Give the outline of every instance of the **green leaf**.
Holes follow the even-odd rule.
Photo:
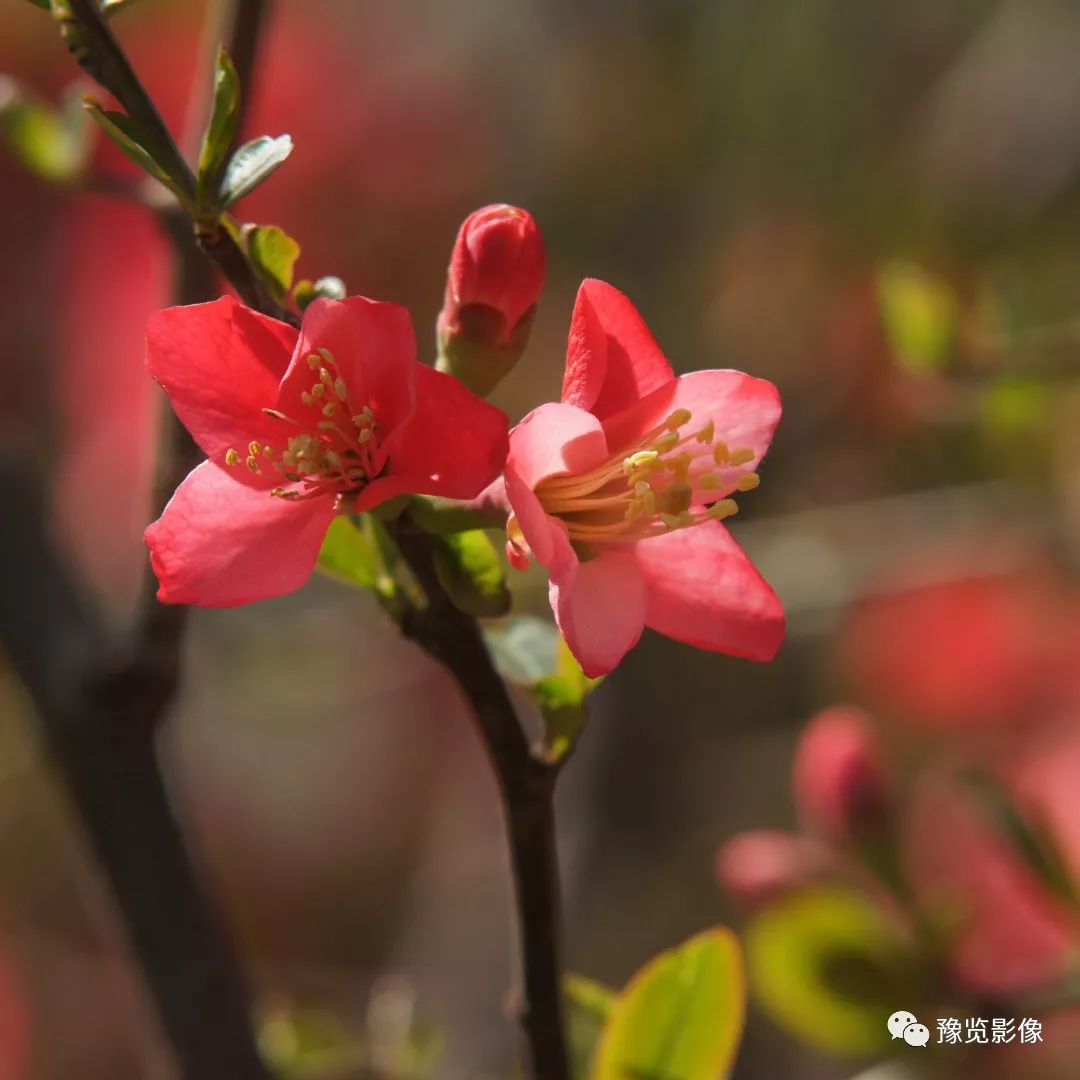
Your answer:
[[[190,200],[184,192],[182,183],[170,175],[165,164],[169,159],[168,151],[160,145],[147,133],[141,130],[131,118],[122,113],[103,110],[99,103],[89,98],[84,101],[84,108],[99,124],[111,140],[141,169],[174,193],[186,208],[191,209]]]
[[[239,147],[226,166],[219,194],[220,204],[223,209],[227,208],[261,184],[286,160],[293,150],[292,138],[286,134],[277,137],[261,136]]]
[[[617,998],[616,992],[604,985],[579,975],[569,974],[564,976],[563,985],[569,1050],[573,1080],[587,1080],[591,1076],[592,1064],[597,1044]]]
[[[292,285],[294,265],[300,253],[300,244],[277,226],[256,226],[246,230],[248,250],[252,262],[278,303],[283,303]]]
[[[435,565],[441,583],[456,606],[465,613],[480,617],[496,617],[506,614],[510,609],[511,597],[506,585],[503,563],[497,550],[483,530],[475,529],[437,538],[435,550]]]
[[[616,1000],[601,1038],[592,1075],[593,1080],[718,1080],[729,1075],[740,1041],[745,1012],[745,983],[738,942],[730,930],[719,928],[696,935],[681,946],[661,954],[639,971]]]
[[[309,1008],[303,1009],[279,1004],[262,1008],[257,1018],[256,1037],[262,1055],[270,1064],[277,1075],[290,1080],[313,1080],[328,1073],[354,1069],[364,1064],[367,1055],[359,1039],[328,1011]]]
[[[0,76],[0,136],[17,159],[34,174],[50,182],[63,183],[74,181],[84,169],[89,149],[88,129],[82,107],[73,108],[71,97],[59,110],[41,101],[26,98],[15,81],[5,76]]]
[[[216,61],[213,99],[210,118],[202,141],[198,162],[197,185],[197,204],[201,214],[214,211],[212,203],[218,188],[226,157],[235,135],[239,114],[239,84],[234,65],[224,49],[220,47]]]
[[[887,264],[878,275],[877,294],[884,332],[900,365],[918,373],[932,373],[942,369],[950,357],[957,334],[959,306],[955,293],[948,281],[913,263],[897,261]]]
[[[299,309],[303,311],[315,300],[321,298],[336,300],[343,300],[347,294],[345,284],[340,278],[333,276],[324,276],[313,282],[307,279],[300,281],[293,290],[293,298]]]
[[[366,515],[358,524],[344,515],[338,515],[332,520],[319,553],[318,568],[325,573],[342,581],[374,591],[383,598],[392,598],[396,591],[396,585],[386,566],[382,551],[373,530],[373,524]]]
[[[919,1013],[924,993],[918,961],[881,908],[858,893],[837,887],[812,889],[786,896],[757,914],[747,926],[744,936],[751,987],[757,1000],[774,1021],[808,1043],[833,1055],[863,1056],[888,1048],[889,1039],[884,1020],[899,1007]]]
[[[587,697],[604,678],[591,679],[586,676],[564,640],[560,637],[556,646],[555,671],[535,682],[528,690],[541,711],[544,725],[544,751],[546,759],[554,763],[563,761],[572,751],[583,731],[588,719],[588,713],[584,704]]]

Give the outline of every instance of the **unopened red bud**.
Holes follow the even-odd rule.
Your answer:
[[[468,217],[459,230],[450,261],[443,307],[438,318],[439,368],[458,377],[477,392],[485,394],[512,368],[524,350],[546,273],[546,254],[539,228],[529,212],[503,203],[480,208]]]
[[[797,748],[793,770],[793,790],[797,811],[807,829],[831,841],[839,843],[858,843],[880,837],[891,817],[891,801],[889,774],[868,716],[860,710],[850,707],[833,707],[817,715],[804,731]]]

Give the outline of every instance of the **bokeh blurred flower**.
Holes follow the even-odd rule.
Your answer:
[[[735,371],[700,371],[677,378],[635,308],[625,296],[603,281],[587,280],[580,288],[571,323],[561,403],[540,405],[513,430],[505,474],[506,496],[513,513],[508,523],[508,556],[521,569],[533,558],[548,570],[550,601],[562,633],[586,674],[594,677],[611,671],[639,638],[645,626],[692,646],[760,660],[771,659],[782,641],[785,617],[779,600],[721,523],[738,509],[729,495],[758,486],[755,468],[767,450],[780,415],[780,400],[773,384]]]
[[[715,869],[720,886],[742,907],[753,910],[761,907],[789,892],[828,879],[837,873],[837,860],[825,845],[813,839],[780,830],[756,829],[741,833],[724,845],[717,854]]]
[[[448,270],[444,303],[437,322],[440,369],[456,376],[479,393],[486,394],[508,373],[524,351],[546,273],[546,252],[538,226],[528,211],[504,204],[485,206],[468,216],[457,234]]]
[[[888,772],[868,715],[852,707],[837,706],[825,710],[812,719],[802,733],[796,752],[793,769],[793,791],[795,803],[804,827],[809,832],[837,844],[855,843],[881,835],[893,814]]]
[[[507,451],[506,417],[453,379],[417,362],[409,313],[399,306],[356,297],[339,302],[319,299],[308,307],[300,331],[254,312],[227,297],[212,303],[167,309],[153,317],[148,328],[148,369],[167,391],[176,412],[209,459],[190,473],[146,535],[162,601],[222,607],[292,592],[311,574],[329,521],[338,511],[360,513],[402,493],[418,493],[468,499],[498,475]]]

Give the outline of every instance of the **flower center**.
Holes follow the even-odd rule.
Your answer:
[[[226,452],[225,461],[228,466],[245,466],[254,473],[261,474],[264,468],[274,469],[288,483],[272,488],[271,496],[293,500],[353,492],[362,488],[384,469],[387,455],[380,443],[375,415],[367,404],[357,410],[350,396],[350,390],[333,356],[328,349],[322,348],[305,358],[317,381],[299,394],[301,420],[275,408],[263,408],[263,413],[283,425],[283,440],[273,443],[249,442],[246,456],[231,448]],[[319,413],[322,418],[312,422]]]
[[[716,437],[712,419],[698,430],[689,430],[692,413],[679,408],[637,442],[595,468],[573,476],[556,476],[541,481],[534,490],[546,512],[563,520],[571,540],[584,543],[629,543],[734,515],[739,510],[733,498],[720,498],[702,507],[694,507],[694,491],[729,490],[749,491],[758,486],[758,474],[741,468],[756,456],[749,447],[731,449]]]

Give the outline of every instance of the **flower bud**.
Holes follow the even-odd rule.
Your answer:
[[[525,349],[546,271],[546,252],[536,221],[524,210],[504,204],[487,206],[472,213],[460,227],[450,260],[444,304],[437,323],[439,351],[438,368],[453,375],[484,396],[510,371]]]
[[[861,844],[881,838],[891,818],[891,799],[888,773],[868,717],[861,710],[842,706],[828,709],[817,715],[804,731],[796,751],[793,773],[794,798],[799,815],[808,830],[832,842]]]

